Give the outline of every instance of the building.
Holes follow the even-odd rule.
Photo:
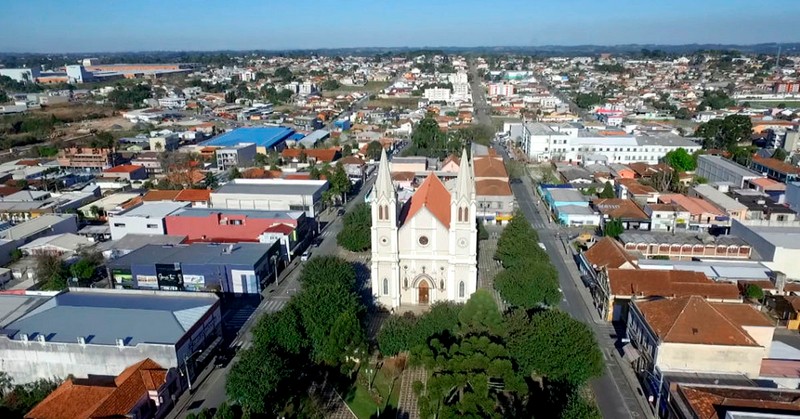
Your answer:
[[[746,182],[765,177],[761,173],[751,170],[732,161],[719,156],[701,154],[697,159],[696,176],[704,178],[709,182],[714,183],[729,183],[738,188],[745,187]]]
[[[307,217],[315,218],[324,206],[322,195],[330,186],[326,180],[296,180],[274,179],[235,179],[211,193],[211,206],[216,209],[251,209],[277,211],[305,211]]]
[[[380,305],[394,309],[415,305],[427,306],[438,301],[465,302],[477,288],[477,237],[475,185],[470,162],[464,149],[454,191],[449,192],[440,179],[431,173],[408,201],[401,208],[393,185],[385,150],[382,154],[371,204],[372,214],[372,261],[371,276],[372,291]]]
[[[620,234],[619,239],[623,244],[625,249],[630,252],[637,252],[646,257],[665,257],[680,260],[698,258],[745,259],[749,259],[752,254],[752,248],[747,242],[733,235],[721,235],[717,236],[682,233],[628,231]]]
[[[698,231],[702,232],[720,230],[726,230],[730,225],[730,219],[725,212],[721,210],[711,203],[700,198],[694,197],[690,197],[680,194],[662,194],[658,199],[663,203],[678,205],[690,213],[689,228],[690,231]]]
[[[788,182],[786,185],[785,201],[788,206],[794,211],[800,213],[800,182]]]
[[[660,134],[633,136],[619,131],[607,131],[589,130],[579,124],[549,125],[539,122],[521,123],[519,143],[526,153],[533,161],[542,161],[553,160],[586,163],[591,155],[594,161],[600,157],[609,163],[621,163],[644,162],[656,165],[668,152],[683,148],[691,154],[701,149],[700,141],[671,134]],[[508,128],[515,131],[513,124],[509,124]]]
[[[747,418],[762,419],[770,418],[779,419],[796,418],[800,413],[800,407],[796,402],[800,396],[800,390],[793,390],[781,388],[767,388],[751,386],[733,385],[719,385],[713,378],[710,382],[701,384],[685,383],[665,387],[662,391],[662,399],[669,399],[669,418],[692,419],[697,418],[720,419],[743,419]]]
[[[103,171],[103,178],[112,178],[130,182],[134,180],[144,180],[148,178],[148,173],[144,166],[128,164],[124,165],[118,165]]]
[[[62,233],[53,235],[41,237],[19,247],[19,250],[26,255],[34,255],[47,254],[60,256],[65,258],[75,256],[81,249],[89,248],[95,245],[93,241],[85,237],[71,233]]]
[[[510,187],[508,174],[502,159],[493,152],[479,157],[473,150],[473,159],[476,199],[478,210],[477,218],[481,221],[487,223],[505,224],[511,219],[515,209],[515,199]],[[442,166],[442,170],[449,166],[456,174],[460,168],[460,159],[452,155]]]
[[[277,126],[273,127],[256,127],[238,128],[220,135],[199,144],[202,146],[227,147],[242,143],[252,143],[256,144],[256,149],[258,153],[267,154],[267,150],[275,150],[279,151],[285,148],[285,141],[295,133],[294,129]]]
[[[608,321],[627,321],[630,301],[641,301],[667,299],[672,299],[697,295],[709,300],[719,302],[739,303],[742,301],[739,290],[736,284],[711,281],[703,272],[670,270],[620,269],[603,269],[596,275],[599,285],[598,292],[593,293],[595,305],[602,317]]]
[[[764,174],[771,179],[781,182],[786,183],[792,182],[800,180],[800,167],[772,158],[765,158],[755,155],[751,163],[751,168],[756,171]]]
[[[423,97],[428,100],[432,102],[446,102],[450,100],[451,96],[451,90],[448,88],[440,88],[428,88],[424,90]]]
[[[107,263],[109,275],[117,289],[154,289],[174,291],[196,291],[244,294],[259,294],[268,280],[276,278],[278,263],[282,260],[280,243],[276,241],[271,243],[249,243],[227,244],[205,243],[185,244],[172,246],[148,245],[142,247]]]
[[[651,221],[648,215],[633,201],[628,199],[610,198],[600,198],[592,201],[592,206],[601,213],[604,224],[612,220],[619,220],[622,224],[624,230],[640,230],[649,231],[651,228]]]
[[[686,231],[689,225],[690,213],[679,205],[675,204],[665,204],[656,203],[644,205],[644,213],[650,218],[651,224],[651,231]]]
[[[148,418],[162,418],[174,406],[173,397],[177,397],[182,386],[177,369],[165,369],[148,358],[127,368],[115,377],[95,377],[91,379],[81,379],[69,378],[26,414],[25,419],[87,419],[117,417]]]
[[[515,88],[513,84],[507,83],[493,83],[488,85],[488,92],[489,96],[503,96],[507,97],[515,95]]]
[[[579,253],[578,258],[578,264],[581,275],[588,278],[588,285],[596,303],[606,301],[611,292],[608,288],[608,281],[598,281],[598,275],[605,270],[610,269],[638,269],[638,258],[624,250],[618,241],[610,237],[604,237],[597,242],[584,252]],[[595,308],[603,315],[605,314],[599,305],[595,304]]]
[[[148,138],[149,148],[152,151],[160,152],[167,151],[173,151],[178,149],[180,145],[180,138],[177,133],[167,132],[162,135],[158,135]]]
[[[0,76],[4,76],[8,77],[17,82],[24,83],[34,83],[41,73],[38,68],[33,67],[31,68],[0,68]]]
[[[60,149],[59,151],[57,161],[59,165],[64,168],[83,169],[91,171],[100,171],[114,167],[114,154],[113,150],[105,148],[75,147]]]
[[[186,236],[188,242],[209,242],[224,243],[259,242],[262,235],[272,232],[279,226],[288,227],[287,245],[290,251],[297,245],[313,234],[312,220],[307,219],[303,211],[293,211],[287,212],[279,211],[187,208],[172,213],[166,217],[166,232],[171,235]],[[291,256],[291,252],[287,252],[286,257]]]
[[[616,196],[621,199],[630,199],[643,206],[649,203],[658,203],[659,192],[651,186],[639,183],[637,180],[628,178],[620,178],[615,182]]]
[[[40,238],[53,235],[69,233],[77,233],[78,229],[78,217],[73,214],[51,214],[40,216],[22,223],[13,226],[9,228],[0,229],[0,265],[4,265],[11,261],[11,252],[26,244],[30,243]]]
[[[710,302],[699,295],[672,299],[632,302],[627,320],[627,335],[641,356],[636,362],[639,369],[650,370],[655,369],[661,372],[688,372],[730,374],[743,374],[750,378],[759,378],[762,359],[767,358],[771,347],[775,326],[765,315],[748,304]]]
[[[193,378],[196,374],[195,363],[201,361],[196,352],[210,350],[221,341],[221,316],[218,297],[209,293],[176,293],[153,291],[113,290],[82,288],[56,293],[0,294],[3,321],[0,336],[0,357],[3,369],[14,382],[19,384],[56,377],[88,378],[92,376],[115,376],[130,366],[149,358],[164,368],[182,370]]]
[[[721,211],[730,219],[742,220],[747,219],[748,211],[747,206],[739,202],[735,199],[727,195],[721,190],[707,184],[701,184],[690,187],[687,193],[688,197],[695,197],[700,198],[713,205]],[[724,191],[728,189],[723,187]]]
[[[789,279],[800,279],[800,264],[796,262],[800,259],[800,222],[782,222],[760,221],[753,220],[749,221],[734,220],[731,227],[731,235],[740,238],[751,245],[767,266],[774,271],[783,272]]]
[[[112,214],[108,216],[108,222],[111,229],[111,236],[113,240],[118,240],[128,234],[140,234],[161,235],[166,234],[166,229],[165,220],[167,216],[179,210],[188,206],[188,203],[176,202],[152,202],[141,204],[116,214]]]
[[[256,154],[256,144],[252,143],[239,143],[239,144],[217,148],[215,151],[217,166],[219,170],[226,171],[231,168],[236,167],[245,167],[250,166],[253,164]]]

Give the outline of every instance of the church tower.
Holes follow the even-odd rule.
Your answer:
[[[477,289],[477,232],[476,215],[477,211],[474,175],[472,165],[466,149],[463,149],[455,188],[451,195],[451,218],[449,248],[450,252],[450,267],[448,277],[448,298],[452,301],[465,301]]]
[[[371,238],[372,249],[371,272],[371,279],[372,293],[376,298],[376,302],[387,307],[395,307],[400,305],[398,229],[398,208],[397,195],[391,177],[388,159],[384,149],[381,154],[377,177],[372,191],[371,212],[372,219]]]

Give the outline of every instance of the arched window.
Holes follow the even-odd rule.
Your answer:
[[[388,207],[389,206],[385,205],[383,207],[384,220],[388,220],[389,218],[389,214]]]
[[[388,295],[389,293],[389,285],[388,280],[389,279],[385,278],[383,280],[383,293],[384,295]]]
[[[462,222],[464,217],[463,216],[463,210],[464,209],[460,208],[458,210],[458,221],[461,222]]]
[[[464,207],[463,210],[463,221],[465,222],[469,221],[469,209],[466,207]]]
[[[462,280],[459,284],[459,298],[464,298],[465,296],[465,284]]]

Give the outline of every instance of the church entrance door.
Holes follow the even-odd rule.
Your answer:
[[[425,280],[421,280],[418,286],[418,304],[429,304],[429,283]]]

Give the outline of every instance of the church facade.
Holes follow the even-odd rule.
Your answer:
[[[407,203],[401,206],[398,202],[396,191],[392,183],[388,160],[384,152],[381,158],[371,204],[372,218],[371,240],[372,246],[371,277],[372,292],[379,304],[392,309],[402,306],[427,305],[440,301],[466,302],[477,287],[477,234],[475,184],[473,170],[465,150],[462,155],[458,175],[451,193],[438,177],[431,172]]]

